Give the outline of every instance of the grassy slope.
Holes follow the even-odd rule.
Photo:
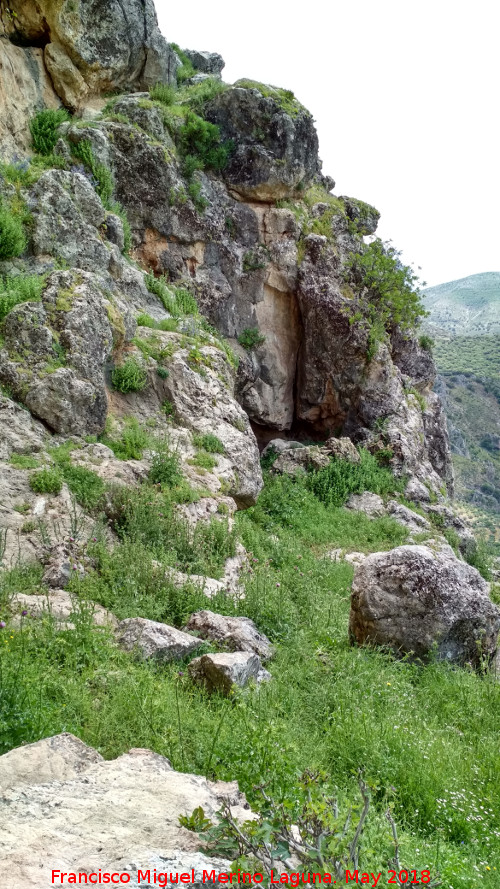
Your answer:
[[[51,624],[25,622],[22,631],[10,631],[0,643],[1,750],[61,731],[73,732],[111,758],[132,746],[149,747],[169,757],[175,768],[238,781],[251,797],[253,785],[268,779],[275,794],[294,798],[298,774],[305,768],[323,768],[346,796],[356,798],[354,775],[361,766],[372,785],[377,811],[367,835],[369,870],[385,870],[391,844],[381,814],[390,803],[400,826],[402,866],[442,872],[446,889],[492,889],[498,885],[497,863],[500,858],[500,683],[439,665],[418,668],[378,651],[349,647],[347,636],[351,566],[322,558],[330,547],[370,551],[390,548],[404,541],[406,533],[389,519],[375,520],[321,503],[301,482],[268,478],[258,506],[238,516],[238,529],[253,561],[245,579],[246,599],[237,607],[225,596],[212,601],[213,610],[250,615],[278,646],[271,682],[259,691],[236,696],[232,702],[206,695],[192,686],[181,664],[161,667],[139,663],[116,648],[106,634],[91,627],[84,607],[75,632],[57,632]],[[148,513],[143,494],[130,506],[128,530],[134,529],[134,544],[124,541],[111,558],[99,542],[92,549],[97,568],[83,583],[75,582],[75,593],[119,606],[120,617],[140,613],[180,624],[199,604],[199,594],[188,588],[177,594],[160,583],[151,561],[162,556],[157,544],[162,526],[160,506],[151,493]],[[40,589],[37,569],[20,569],[3,579],[3,600],[15,589]],[[214,560],[214,544],[201,543],[199,560]]]
[[[434,329],[453,336],[473,336],[500,333],[500,272],[491,272],[471,276],[426,289],[423,293],[425,308],[431,313],[426,323]]]

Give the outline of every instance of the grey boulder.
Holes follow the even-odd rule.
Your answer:
[[[402,546],[387,552],[376,553],[369,556],[356,569],[352,587],[349,631],[352,642],[388,646],[396,653],[426,660],[435,652],[435,658],[462,666],[469,662],[477,668],[495,656],[500,625],[500,609],[489,599],[489,586],[476,569],[457,559],[450,546],[441,546],[436,553],[427,546]]]
[[[200,644],[198,639],[166,624],[141,618],[130,618],[121,621],[118,626],[118,637],[120,646],[128,651],[138,651],[142,659],[148,659],[153,658],[164,661],[179,660],[193,652]]]
[[[207,610],[203,610],[192,615],[186,627],[191,632],[197,633],[200,637],[226,646],[233,651],[243,651],[256,653],[262,660],[268,659],[274,654],[270,641],[265,635],[260,633],[252,620],[245,617],[224,616]]]
[[[227,697],[238,687],[243,688],[251,681],[258,683],[269,680],[271,675],[263,668],[259,657],[255,653],[238,651],[233,653],[207,654],[195,659],[189,664],[188,671],[191,678],[195,683],[203,686],[210,692],[219,692]]]

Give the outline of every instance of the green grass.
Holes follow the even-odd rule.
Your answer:
[[[150,273],[145,276],[145,282],[150,292],[156,295],[161,301],[166,311],[175,318],[180,318],[186,315],[199,315],[198,307],[195,299],[192,295],[186,288],[169,285],[164,276],[156,277]]]
[[[27,244],[23,222],[21,216],[13,211],[11,207],[2,203],[0,197],[0,260],[8,260],[20,256],[26,248]]]
[[[45,285],[47,276],[43,275],[20,275],[15,277],[6,277],[0,280],[0,323],[10,312],[15,306],[23,302],[39,302]]]
[[[404,529],[388,519],[374,520],[322,503],[302,481],[268,477],[259,505],[237,515],[237,528],[251,558],[244,580],[247,596],[237,604],[226,594],[212,599],[209,607],[222,613],[249,615],[277,646],[271,681],[259,690],[236,695],[232,702],[193,687],[182,664],[156,666],[139,662],[116,647],[109,635],[90,626],[87,597],[108,606],[120,618],[140,615],[182,626],[189,613],[207,605],[202,592],[189,584],[178,590],[165,575],[164,566],[177,564],[181,570],[216,570],[232,547],[226,525],[216,521],[200,530],[195,541],[175,514],[168,494],[147,486],[134,493],[122,488],[115,496],[113,525],[121,541],[112,552],[100,541],[89,548],[93,566],[84,578],[72,580],[73,592],[81,604],[74,631],[58,631],[51,622],[26,622],[0,643],[0,751],[62,731],[71,731],[109,758],[135,747],[150,748],[168,757],[174,768],[224,780],[238,780],[253,802],[257,798],[253,787],[266,781],[268,792],[293,804],[298,792],[298,776],[306,769],[323,769],[344,800],[357,800],[355,773],[361,767],[372,789],[375,820],[366,837],[372,871],[387,870],[388,834],[383,828],[383,813],[390,804],[399,828],[401,867],[440,871],[443,889],[497,889],[500,848],[500,776],[498,742],[500,727],[500,684],[466,670],[453,670],[442,663],[419,667],[374,649],[350,647],[347,634],[352,567],[323,558],[325,550],[334,547],[370,550],[389,548],[406,539]],[[13,591],[41,589],[38,570],[16,569],[15,575],[0,575],[0,612]]]
[[[194,433],[193,436],[193,442],[196,447],[204,450],[209,453],[225,454],[225,447],[219,438],[215,435],[211,433],[201,434]]]
[[[114,189],[113,177],[111,171],[103,164],[98,162],[94,155],[91,142],[85,139],[71,145],[73,155],[85,165],[94,178],[96,184],[95,188],[105,207],[110,207],[112,197]],[[125,212],[120,208],[121,212]]]
[[[109,429],[99,437],[99,441],[104,444],[112,450],[116,457],[123,460],[127,460],[131,459],[138,460],[142,459],[144,451],[151,445],[151,434],[142,426],[141,426],[135,417],[130,417],[125,419],[125,424],[118,437],[112,433]]]
[[[360,449],[360,462],[357,464],[335,459],[325,468],[310,474],[307,480],[308,487],[322,502],[334,506],[340,506],[344,504],[351,494],[357,494],[367,490],[380,495],[403,491],[405,484],[403,480],[396,480],[389,470],[380,466],[374,456],[364,449]]]

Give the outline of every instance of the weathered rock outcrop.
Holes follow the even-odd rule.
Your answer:
[[[38,111],[48,108],[58,108],[60,101],[53,88],[52,83],[43,63],[43,50],[36,47],[26,47],[16,46],[0,35],[0,160],[11,162],[17,157],[25,155],[31,149],[31,138],[28,125],[30,118]]]
[[[175,83],[175,73],[179,63],[176,55],[159,31],[153,0],[111,0],[105,4],[91,0],[81,0],[77,3],[66,0],[47,2],[43,0],[9,0],[9,4],[2,4],[1,18],[4,32],[14,42],[43,47],[45,65],[50,75],[56,92],[66,106],[76,109],[90,96],[117,88],[149,87],[158,82]]]
[[[265,93],[256,85],[240,89],[237,82],[234,87],[222,93],[209,104],[205,112],[207,119],[219,126],[224,137],[234,141],[234,150],[224,174],[224,178],[228,185],[244,198],[259,201],[269,201],[284,198],[307,186],[319,174],[321,165],[318,159],[318,139],[311,114],[295,100],[288,98],[288,104],[284,103],[285,91],[267,87]]]
[[[223,802],[231,806],[234,817],[241,821],[253,817],[235,783],[210,783],[203,777],[175,772],[166,758],[148,750],[134,749],[108,763],[95,751],[70,734],[63,734],[12,750],[0,758],[0,857],[9,874],[9,889],[40,889],[50,884],[52,868],[68,872],[126,871],[137,880],[137,869],[179,870],[194,867],[197,873],[201,867],[227,872],[231,862],[205,856],[198,852],[199,840],[196,834],[179,825],[179,816],[188,816],[200,805],[206,817],[214,819]]]
[[[439,659],[460,665],[470,663],[478,668],[492,659],[497,649],[500,626],[500,609],[489,599],[489,587],[476,569],[457,559],[450,546],[443,545],[435,552],[426,546],[403,546],[385,553],[376,553],[367,557],[356,570],[352,587],[349,629],[352,641],[388,646],[398,654],[407,654],[420,659],[427,659],[434,655]]]
[[[271,677],[268,671],[263,669],[260,659],[255,653],[248,651],[238,651],[233,653],[211,654],[206,654],[190,662],[188,669],[189,674],[193,681],[204,687],[210,692],[218,692],[229,697],[237,688],[243,688],[251,682],[258,683],[268,681]]]

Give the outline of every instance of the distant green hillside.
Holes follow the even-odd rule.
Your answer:
[[[432,332],[435,342],[433,351],[439,373],[436,388],[443,401],[448,421],[456,480],[456,497],[477,511],[479,526],[488,531],[490,538],[500,545],[500,273],[486,273],[428,289],[424,294],[426,307],[431,313],[424,326]]]
[[[426,328],[431,328],[434,333],[473,336],[488,334],[500,334],[500,271],[474,275],[423,290],[424,305],[430,314],[425,323]]]

